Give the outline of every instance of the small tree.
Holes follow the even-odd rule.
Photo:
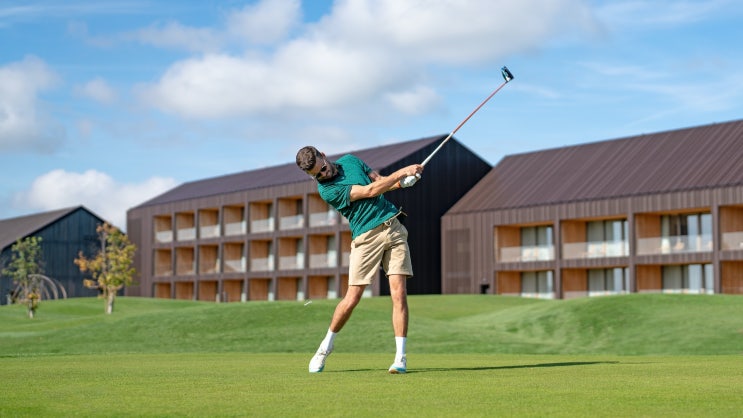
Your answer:
[[[17,297],[18,302],[27,304],[27,310],[29,318],[34,318],[35,313],[38,308],[41,297],[41,285],[38,278],[43,274],[43,264],[41,252],[41,237],[27,237],[22,240],[18,240],[11,248],[12,256],[7,268],[2,271],[3,274],[11,277],[13,281],[18,287],[20,291]]]
[[[119,290],[132,283],[135,270],[132,266],[136,246],[129,241],[127,236],[117,228],[105,223],[98,226],[97,230],[101,243],[101,248],[94,258],[88,260],[81,251],[78,258],[74,262],[79,267],[81,272],[89,272],[94,280],[84,280],[84,285],[89,288],[97,289],[101,292],[99,296],[106,300],[105,312],[110,315],[113,311],[113,307],[116,294]]]

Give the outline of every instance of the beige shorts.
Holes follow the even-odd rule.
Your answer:
[[[371,284],[381,264],[387,276],[392,275],[405,275],[409,277],[413,276],[412,265],[409,248],[407,243],[408,231],[396,217],[358,236],[352,241],[351,246],[349,273],[349,285],[367,285]]]

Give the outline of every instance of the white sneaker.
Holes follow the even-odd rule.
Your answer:
[[[318,373],[323,371],[325,364],[326,358],[331,354],[333,350],[332,345],[326,350],[319,348],[315,354],[312,358],[309,364],[309,373]]]
[[[388,371],[391,374],[405,374],[406,372],[406,357],[404,356],[400,358],[395,360],[395,361],[390,367]]]

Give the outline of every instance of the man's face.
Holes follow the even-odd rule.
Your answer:
[[[317,158],[314,166],[306,172],[318,181],[326,180],[332,178],[334,174],[334,168],[332,164],[326,160],[324,153],[318,158]]]

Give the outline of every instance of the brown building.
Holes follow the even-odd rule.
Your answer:
[[[442,293],[488,293],[548,298],[570,298],[584,296],[644,292],[742,294],[743,290],[743,120],[509,156],[505,158],[442,217]]]
[[[287,300],[339,297],[345,293],[351,237],[349,226],[341,216],[320,198],[315,181],[297,168],[292,154],[286,164],[187,183],[129,210],[127,214],[127,235],[138,248],[134,263],[139,274],[134,285],[126,288],[126,295],[212,301]],[[411,189],[386,193],[386,197],[410,215],[403,221],[409,232],[415,277],[407,283],[410,294],[441,294],[441,216],[493,167],[452,138],[427,166],[422,179]],[[444,137],[438,136],[352,152],[382,174],[388,174],[404,166],[423,161],[439,144]],[[378,280],[368,294],[390,294],[386,280]]]

